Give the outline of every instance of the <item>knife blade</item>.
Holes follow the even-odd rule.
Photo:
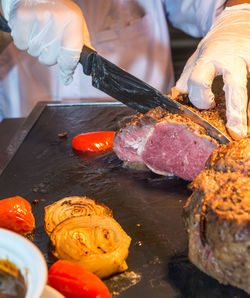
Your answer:
[[[224,144],[230,142],[230,139],[210,123],[185,106],[170,98],[153,87],[130,74],[106,59],[90,48],[84,46],[79,61],[82,65],[84,74],[92,76],[92,85],[96,88],[100,90],[140,113],[144,114],[155,107],[160,106],[166,109],[171,113],[180,115],[189,119],[203,127],[206,131],[208,135],[216,139],[219,143]]]
[[[0,30],[5,32],[9,32],[10,34],[11,30],[10,27],[9,27],[7,22],[1,14],[0,15]]]

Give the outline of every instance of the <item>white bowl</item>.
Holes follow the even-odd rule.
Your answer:
[[[27,292],[25,298],[39,298],[43,292],[43,297],[47,297],[46,293],[50,288],[46,286],[48,274],[48,270],[46,262],[44,257],[39,249],[33,243],[22,236],[18,234],[5,229],[0,228],[0,259],[6,259],[13,263],[18,267],[24,278],[26,282],[27,286]],[[64,297],[54,290],[56,296],[50,295],[50,297]]]

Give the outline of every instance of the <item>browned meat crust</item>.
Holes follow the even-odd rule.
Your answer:
[[[206,167],[210,169],[215,169],[216,171],[220,171],[224,172],[231,171],[231,172],[240,171],[244,175],[250,175],[250,135],[249,137],[244,138],[239,141],[233,141],[226,145],[221,145],[220,148],[214,151],[207,162]]]
[[[201,172],[193,181],[189,186],[194,192],[189,198],[184,208],[184,220],[187,230],[189,238],[189,259],[201,270],[224,284],[231,284],[244,290],[250,294],[250,191],[249,158],[250,148],[249,137],[237,142],[233,142],[227,145],[222,146],[212,154],[212,156],[207,164],[207,169]]]

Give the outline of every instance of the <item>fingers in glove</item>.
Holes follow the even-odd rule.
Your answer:
[[[64,33],[63,43],[60,50],[57,60],[60,70],[60,75],[62,80],[65,85],[69,85],[72,82],[73,78],[73,74],[76,67],[79,61],[80,55],[83,45],[83,40],[84,39],[80,38],[76,41],[74,36],[67,34],[67,29]],[[75,46],[73,47],[70,46],[74,44]]]
[[[8,23],[11,29],[11,35],[13,39],[15,45],[18,49],[23,50],[27,50],[28,48],[29,33],[31,29],[30,25],[31,23],[31,19],[34,17],[30,13],[28,9],[20,9],[20,11],[18,11],[17,15],[11,15]],[[25,31],[22,29],[25,28]],[[21,26],[19,25],[22,24]]]
[[[60,69],[61,77],[65,85],[70,84],[73,78],[73,74],[76,67],[79,61],[81,51],[84,43],[89,42],[90,37],[87,28],[87,26],[82,16],[82,12],[79,10],[77,15],[72,15],[70,25],[65,27],[64,32],[62,39],[62,43],[59,55],[57,61]],[[75,31],[78,34],[74,34]],[[74,13],[77,11],[75,9]]]
[[[59,52],[60,45],[60,41],[59,40],[55,40],[54,42],[48,43],[46,47],[43,47],[39,55],[38,60],[41,64],[48,66],[54,65],[57,63],[57,59]]]
[[[226,102],[226,109],[227,123],[226,125],[229,133],[234,139],[238,139],[243,137],[247,135],[247,105],[248,101],[247,88],[247,66],[244,60],[240,58],[234,57],[229,57],[227,62],[227,66],[223,72],[224,87]]]
[[[59,26],[53,22],[53,18],[49,18],[45,25],[40,27],[44,28],[35,36],[30,40],[28,53],[33,56],[38,58],[38,60],[41,64],[49,66],[54,65],[57,63],[57,59],[59,54],[61,45],[61,41],[60,40],[63,33],[63,28],[56,28]]]
[[[56,29],[56,24],[53,24],[53,19],[49,16],[42,20],[38,20],[34,25],[32,30],[30,34],[28,49],[28,53],[32,56],[39,57],[39,62],[45,65],[52,65],[56,64],[60,46],[60,35],[62,35],[59,30]],[[55,35],[54,29],[57,33]]]
[[[76,50],[76,51],[65,49],[67,48],[61,48],[61,50],[59,56],[58,63],[60,70],[60,76],[62,80],[65,85],[69,85],[72,81],[74,72],[79,60],[80,55],[80,51]]]
[[[44,11],[32,16],[29,10],[29,16],[21,15],[22,12],[26,12],[27,8],[21,8],[19,13],[18,10],[17,19],[20,15],[20,21],[16,20],[13,24],[12,33],[13,38],[17,47],[22,50],[26,50],[31,56],[35,57],[39,57],[39,62],[44,65],[52,65],[56,64],[59,51],[60,47],[60,38],[62,34],[61,31],[64,29],[59,29],[57,24],[54,24],[54,19],[52,13],[48,11],[44,10]],[[21,23],[24,26],[20,26]],[[25,31],[22,29],[25,28]]]
[[[200,109],[209,109],[215,106],[214,95],[211,89],[212,84],[214,79],[216,75],[216,70],[214,64],[210,61],[202,57],[198,59],[191,73],[187,84],[189,93],[189,98],[193,105]]]

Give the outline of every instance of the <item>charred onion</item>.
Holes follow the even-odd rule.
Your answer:
[[[117,272],[121,272],[127,269],[127,265],[125,261],[128,255],[128,250],[131,240],[131,239],[116,221],[111,217],[100,215],[91,215],[89,216],[79,216],[68,218],[56,226],[50,236],[54,249],[53,253],[57,258],[67,260],[73,261],[84,267],[101,278],[111,275]]]
[[[66,219],[77,216],[88,216],[96,214],[97,215],[101,215],[113,217],[112,212],[108,207],[97,202],[87,197],[71,196],[73,197],[67,197],[60,200],[52,204],[45,207],[45,230],[48,235],[50,235],[55,227],[60,223]]]

